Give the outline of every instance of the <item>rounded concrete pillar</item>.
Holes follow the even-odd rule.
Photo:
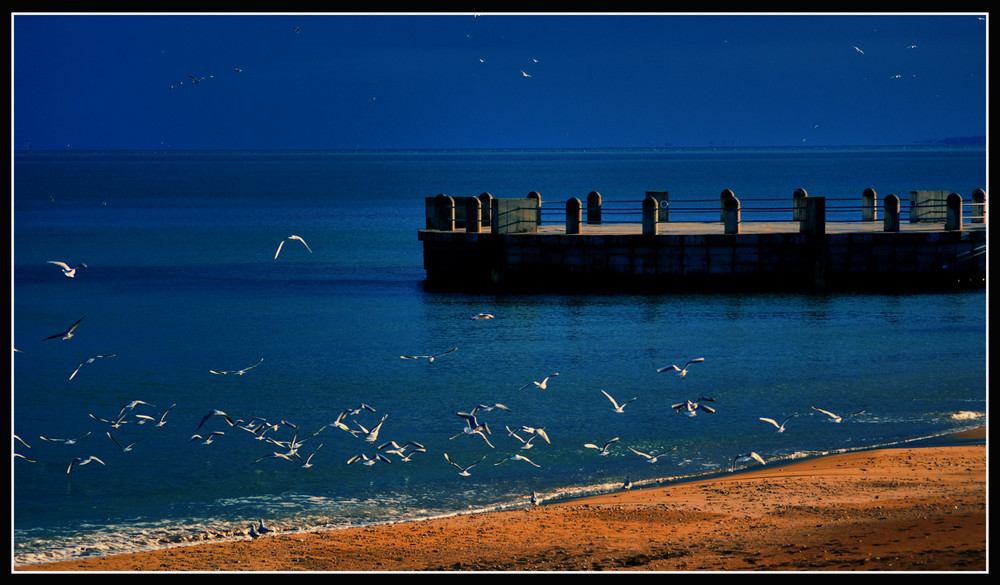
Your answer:
[[[579,234],[581,230],[582,216],[582,203],[580,199],[576,198],[571,198],[567,201],[566,208],[566,234]]]
[[[885,232],[899,232],[900,228],[900,198],[894,194],[889,194],[884,198],[883,207],[883,223]]]

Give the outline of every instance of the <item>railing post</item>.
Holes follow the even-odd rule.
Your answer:
[[[601,211],[602,199],[600,193],[596,191],[591,191],[587,197],[587,224],[601,224],[602,220],[602,215]]]
[[[646,191],[647,197],[652,197],[656,202],[658,206],[658,213],[657,222],[669,222],[669,191]]]
[[[656,235],[658,232],[658,202],[654,197],[647,195],[642,204],[642,233],[645,235]]]
[[[883,213],[884,217],[883,222],[884,225],[883,230],[886,232],[900,232],[900,198],[894,194],[889,194],[884,198],[883,207]]]
[[[722,220],[724,225],[724,233],[729,234],[738,234],[740,227],[740,201],[729,190],[729,196],[723,200]]]
[[[579,234],[581,230],[582,216],[582,203],[580,199],[576,198],[571,198],[567,201],[566,208],[566,234]]]
[[[977,188],[973,192],[971,198],[972,202],[971,217],[971,223],[985,223],[986,213],[986,192],[982,189]]]
[[[726,200],[730,197],[734,197],[733,191],[729,189],[724,189],[720,194],[720,221],[725,222],[725,214]]]
[[[481,208],[481,225],[484,227],[491,227],[492,203],[492,195],[487,192],[479,194],[479,199],[481,203],[480,210]]]
[[[797,221],[801,221],[805,219],[805,214],[806,198],[808,197],[807,193],[804,189],[798,188],[793,194],[793,220]]]
[[[874,190],[875,189],[867,188],[863,191],[862,198],[862,221],[868,221],[873,222],[877,220],[876,201],[876,194]]]
[[[954,231],[962,231],[962,199],[960,195],[956,193],[950,193],[946,200],[946,209],[945,230]]]
[[[825,197],[812,197],[810,198],[804,198],[805,206],[803,213],[804,217],[800,222],[800,233],[805,233],[822,236],[825,232]]]
[[[481,213],[482,205],[480,200],[475,197],[471,197],[466,200],[465,223],[466,232],[473,233],[479,233],[481,230]]]
[[[536,224],[540,227],[542,223],[541,212],[541,207],[542,203],[540,194],[536,191],[531,191],[527,196],[528,199],[532,199],[536,201],[537,209]]]
[[[444,194],[440,194],[435,198],[434,207],[435,228],[442,231],[454,231],[455,217],[454,202],[453,198]]]

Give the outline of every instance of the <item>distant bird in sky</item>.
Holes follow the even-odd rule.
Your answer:
[[[427,359],[429,363],[432,363],[438,358],[456,351],[459,347],[455,347],[451,349],[442,353],[434,355],[401,355],[400,358],[410,360],[423,359]]]
[[[86,317],[82,317],[78,320],[66,330],[64,332],[51,335],[43,339],[42,341],[52,339],[60,338],[64,340],[68,340],[74,336],[74,331],[80,323]]]
[[[530,382],[519,388],[519,392],[520,391],[532,385],[534,385],[540,389],[544,390],[547,389],[547,384],[550,378],[553,377],[559,376],[559,373],[553,373],[546,377],[541,381],[536,381]]]
[[[88,464],[91,462],[95,462],[100,463],[103,467],[105,464],[103,461],[95,456],[90,456],[85,458],[79,457],[75,458],[70,464],[68,468],[66,473],[69,474],[76,466],[80,466]]]
[[[97,355],[89,358],[83,362],[79,364],[72,374],[67,379],[72,380],[84,365],[92,363],[97,359],[102,358],[116,357],[118,355],[116,354],[111,354]]]
[[[530,77],[532,76],[522,70],[520,71],[523,77]]]
[[[764,459],[760,455],[755,452],[751,452],[736,456],[731,467],[731,471],[734,471],[737,463],[741,463],[750,461],[755,460],[762,465],[766,464]]]
[[[477,465],[486,459],[486,456],[484,456],[479,460],[472,464],[465,467],[460,465],[451,459],[447,453],[444,453],[444,458],[451,464],[460,470],[459,475],[466,477],[470,476],[471,474],[469,471],[471,468]]]
[[[297,240],[303,243],[303,244],[310,253],[312,253],[311,249],[305,241],[300,236],[292,235],[283,240],[280,242],[275,254],[274,259],[278,259],[277,258],[281,251],[284,243],[288,240]]]
[[[72,267],[65,263],[60,261],[47,261],[47,263],[53,264],[59,266],[62,270],[63,274],[68,277],[71,278],[75,277],[77,269],[82,268],[87,268],[87,265],[83,263],[77,264],[76,266]]]
[[[683,368],[676,365],[672,365],[658,369],[657,372],[675,371],[679,373],[679,377],[683,378],[686,377],[687,373],[689,367],[694,364],[703,362],[705,358],[696,358],[689,361],[683,366]]]
[[[853,46],[853,47],[857,52],[862,54],[863,56],[864,52],[857,46]]]
[[[196,84],[200,82],[199,79],[191,75],[188,75],[188,76],[192,81],[192,82]]]
[[[78,440],[85,438],[91,434],[90,430],[82,435],[71,438],[49,438],[42,436],[38,437],[42,440],[53,442],[60,442],[66,445],[71,445],[76,444]]]
[[[677,445],[671,448],[656,455],[653,455],[642,452],[630,447],[629,449],[636,454],[641,456],[645,458],[649,464],[655,464],[659,458],[671,452],[676,451]]]
[[[237,67],[235,67],[234,70],[235,72],[239,72],[237,73],[244,71],[241,68]]]
[[[619,405],[615,399],[609,394],[604,390],[600,390],[609,400],[612,404],[615,413],[623,413],[625,406],[633,401],[637,400],[637,396],[630,399]]]
[[[796,416],[796,414],[793,414],[783,419],[780,424],[773,419],[764,417],[760,417],[759,420],[769,423],[773,425],[777,428],[777,433],[783,433],[785,430],[785,424],[792,418]]]
[[[616,442],[619,441],[619,437],[615,437],[611,439],[601,447],[597,446],[597,444],[589,443],[582,445],[586,448],[597,450],[601,456],[607,456],[609,453],[609,447]]]
[[[241,376],[246,372],[260,365],[264,360],[262,357],[261,360],[255,364],[238,370],[232,371],[223,371],[209,370],[213,374],[220,375],[224,375],[233,374]]]

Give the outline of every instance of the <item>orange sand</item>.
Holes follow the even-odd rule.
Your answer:
[[[898,448],[837,455],[773,466],[711,480],[622,492],[525,509],[327,532],[274,534],[253,540],[208,544],[23,567],[17,571],[584,571],[613,570],[656,571],[987,571],[986,446],[979,444]],[[974,433],[985,439],[985,428]]]

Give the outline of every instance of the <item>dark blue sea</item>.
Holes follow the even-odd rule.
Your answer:
[[[618,490],[627,477],[639,487],[729,472],[737,455],[754,450],[770,465],[797,458],[908,443],[986,424],[987,291],[905,293],[500,294],[425,291],[419,230],[425,223],[424,198],[440,194],[521,197],[538,190],[546,210],[595,190],[610,204],[639,210],[646,190],[666,190],[678,207],[718,209],[719,192],[732,188],[746,209],[786,204],[797,187],[812,195],[857,200],[865,188],[902,197],[916,189],[948,189],[968,198],[975,188],[987,189],[985,148],[908,147],[904,148],[684,149],[325,152],[18,152],[13,155],[12,242],[12,435],[12,495],[12,566],[237,538],[261,520],[278,532],[314,531],[526,506],[533,491],[549,501]],[[464,436],[461,412],[499,403],[506,407],[478,413],[493,434]],[[341,412],[363,404],[373,407],[342,419],[355,432],[383,422],[375,443],[331,425]],[[420,443],[426,449],[404,460],[377,447],[387,441]],[[505,429],[544,428],[551,443],[535,438],[529,451]],[[714,410],[687,417],[669,405],[703,397]],[[703,356],[683,378],[656,369]],[[262,439],[246,429],[256,417],[276,424]],[[266,457],[287,450],[290,439],[302,440],[297,458]],[[347,464],[352,457],[382,453],[390,462]],[[759,418],[794,416],[783,433]],[[70,279],[50,260],[85,265]],[[606,457],[583,445],[617,439]],[[653,465],[632,451],[657,453],[677,447]],[[637,398],[616,414],[602,389],[620,401]],[[82,318],[71,339],[48,339]],[[443,454],[463,466],[480,461],[464,478]],[[434,363],[399,356],[443,353]],[[100,458],[67,472],[75,458]],[[555,373],[544,390],[528,384]],[[210,444],[190,438],[219,431]],[[841,414],[840,424],[812,407]],[[211,373],[253,367],[241,375]],[[533,463],[504,459],[519,452]],[[472,320],[481,311],[496,319]]]

